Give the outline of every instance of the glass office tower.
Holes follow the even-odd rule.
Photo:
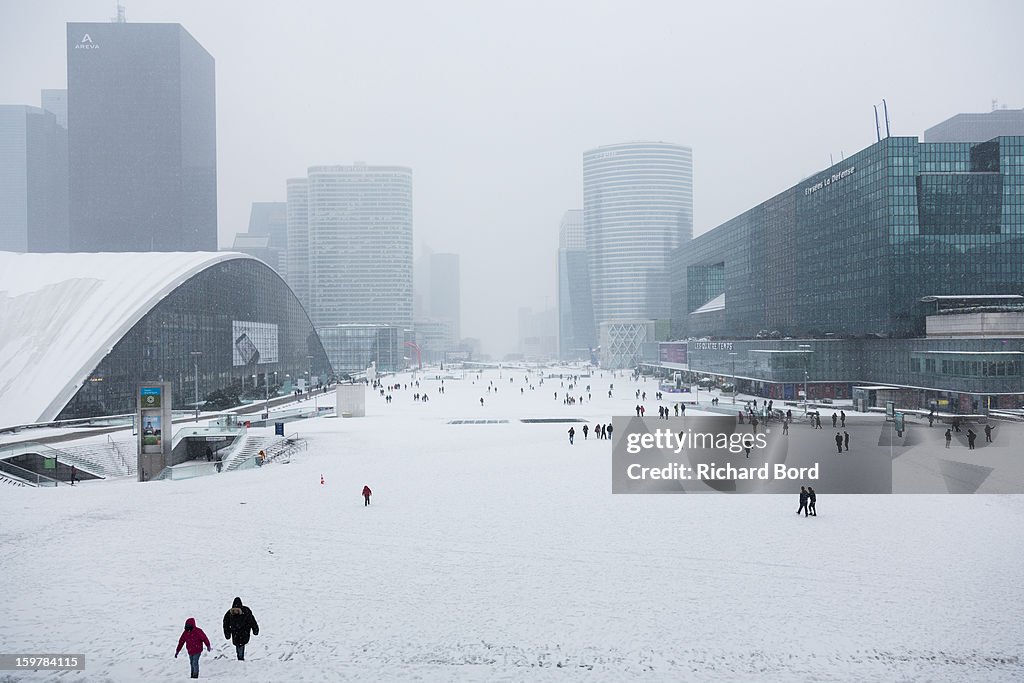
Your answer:
[[[122,23],[68,23],[67,28],[70,241],[72,252],[216,251],[217,245],[216,142],[214,59],[180,24]]]
[[[925,309],[919,299],[933,295],[987,295],[1019,292],[1024,261],[1024,137],[1002,137],[980,143],[921,143],[914,137],[893,137],[882,141],[825,170],[699,237],[673,255],[673,336],[680,337],[752,338],[759,334],[776,332],[781,336],[918,336],[923,334]],[[698,310],[720,295],[725,307]]]

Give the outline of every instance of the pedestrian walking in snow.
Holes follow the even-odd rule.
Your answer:
[[[243,605],[240,597],[235,597],[231,608],[225,613],[223,621],[223,630],[226,639],[231,639],[236,649],[236,653],[238,661],[244,661],[245,647],[250,639],[250,635],[259,635],[259,627],[249,607]]]
[[[364,498],[364,506],[368,506],[370,503],[370,499],[372,492],[368,485],[364,485],[362,491],[362,495]]]
[[[975,442],[977,435],[972,429],[968,429],[967,434],[968,444],[968,448],[973,450],[975,447]]]
[[[838,419],[838,414],[834,412],[832,416],[832,420],[833,428],[836,428]]]
[[[573,445],[574,435],[575,435],[575,431],[573,427],[569,427],[568,433],[569,441],[570,445]]]
[[[849,443],[850,437],[848,432],[844,431],[843,434],[844,443],[845,449],[843,450],[848,451],[849,449]]]
[[[784,419],[783,424],[783,435],[788,435],[789,431],[789,421]]]
[[[222,471],[223,461],[222,457],[220,453],[218,453],[216,457],[216,469],[219,474]]]
[[[72,486],[74,486],[77,476],[77,470],[76,468],[73,464],[71,467],[71,476],[70,481]]]
[[[846,418],[845,411],[841,410],[840,413],[840,427],[845,427],[845,422]]]
[[[197,627],[194,617],[190,617],[186,620],[183,632],[180,637],[174,656],[177,657],[184,645],[190,660],[191,678],[195,679],[199,678],[199,661],[204,643],[208,652],[212,651],[209,639],[203,631]]]
[[[951,429],[947,428],[945,432],[945,448],[950,448],[951,438],[952,440],[952,434]]]
[[[809,499],[809,494],[804,486],[801,486],[799,501],[800,499],[800,506],[797,511],[798,516],[802,510],[805,514],[805,517],[808,516],[807,508]]]
[[[808,512],[810,516],[816,516],[816,493],[812,487],[808,487]]]
[[[606,438],[611,440],[613,432],[613,427],[612,423],[608,423],[606,426],[605,430]]]
[[[582,429],[583,435],[584,435],[584,439],[587,440],[588,435],[589,427],[585,424]]]
[[[843,439],[841,434],[838,431],[835,436],[835,440],[837,448],[838,453],[843,453]]]
[[[484,404],[484,399],[482,396],[480,399],[480,405],[483,406]]]
[[[815,429],[822,429],[820,417],[820,416],[821,415],[816,413],[814,418],[815,424]]]
[[[990,424],[986,424],[985,428],[984,428],[986,439],[985,439],[987,443],[992,443],[992,433],[993,429]]]

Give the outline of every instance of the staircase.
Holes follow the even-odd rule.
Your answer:
[[[60,461],[65,461],[76,465],[78,469],[107,478],[127,476],[134,476],[137,472],[137,459],[133,453],[135,442],[134,438],[124,441],[115,441],[108,437],[107,441],[73,446],[67,446],[61,449]],[[129,458],[125,453],[132,453]]]
[[[13,476],[0,472],[0,484],[2,484],[17,487],[33,486],[33,485]]]
[[[224,461],[224,470],[230,471],[255,467],[255,460],[260,450],[266,451],[266,447],[273,442],[273,438],[257,436],[248,433],[236,440],[232,447],[231,452]]]

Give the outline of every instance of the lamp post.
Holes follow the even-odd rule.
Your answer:
[[[737,356],[737,352],[730,352],[729,354],[731,358],[733,383],[733,390],[732,403],[735,404],[736,402],[736,395],[738,390],[735,369],[735,357]]]
[[[809,356],[805,356],[804,383],[804,412],[806,416],[808,412],[808,379],[809,373],[808,368],[809,360]],[[806,344],[802,344],[797,347],[804,350],[807,354],[811,353],[811,346]]]
[[[194,363],[194,381],[195,393],[194,397],[195,401],[195,422],[198,423],[199,415],[199,403],[198,380],[198,366],[199,358],[203,353],[199,351],[191,351],[190,354]]]

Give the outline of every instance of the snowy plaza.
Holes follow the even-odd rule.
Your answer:
[[[0,494],[0,573],[6,584],[0,652],[82,653],[85,672],[0,672],[0,681],[160,681],[186,678],[188,657],[172,658],[184,621],[192,616],[213,642],[213,652],[200,658],[201,678],[224,681],[451,680],[754,680],[1007,681],[1024,679],[1024,633],[1018,609],[1024,602],[1024,497],[1017,495],[833,495],[819,490],[816,519],[795,515],[798,495],[611,495],[611,441],[582,437],[581,428],[633,413],[636,403],[657,414],[656,382],[598,372],[582,379],[572,393],[593,398],[571,406],[563,402],[566,380],[508,367],[446,378],[443,391],[433,370],[383,378],[399,385],[391,402],[368,390],[365,418],[319,417],[286,425],[307,442],[308,450],[263,467],[179,481],[136,482],[130,478],[45,489],[5,487]],[[241,597],[261,624],[242,663],[221,631],[221,619],[236,595]],[[827,454],[832,433],[794,424],[791,439],[818,439]],[[851,413],[851,429],[881,417]],[[364,508],[362,486],[373,488],[372,504]],[[428,394],[429,402],[413,401],[415,391]],[[331,393],[317,398],[321,406],[334,402]],[[521,422],[577,418],[582,422]]]

